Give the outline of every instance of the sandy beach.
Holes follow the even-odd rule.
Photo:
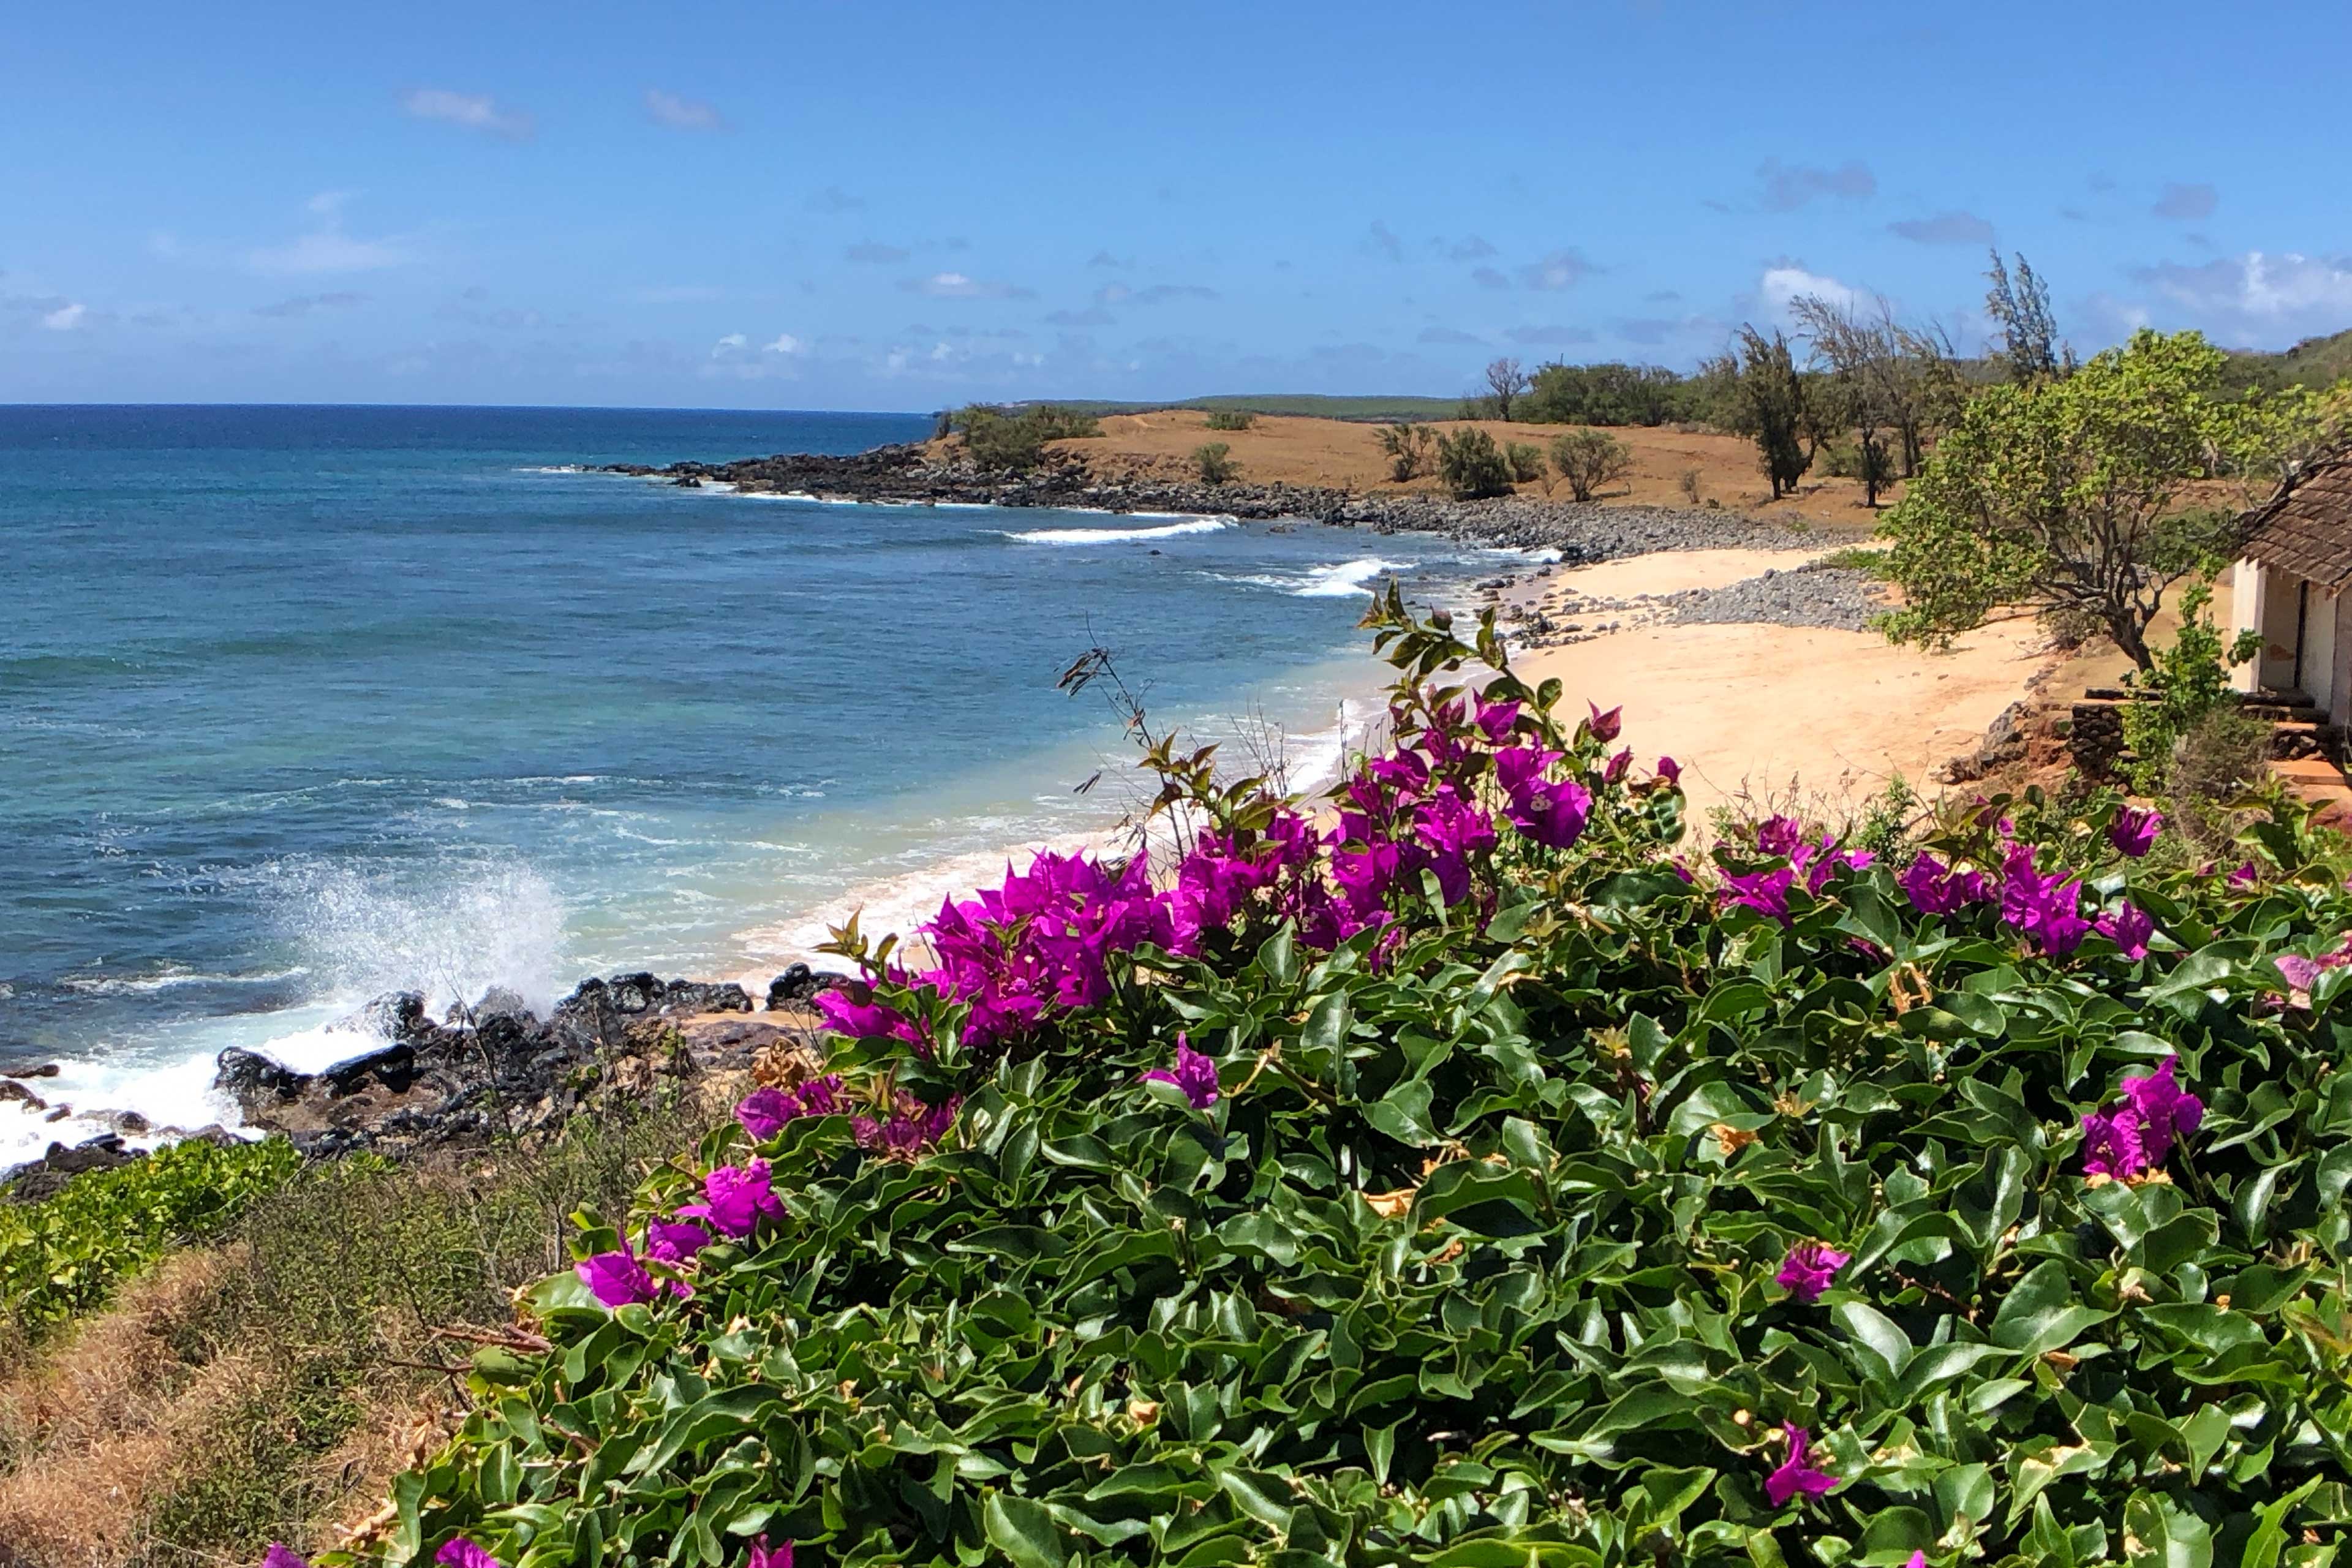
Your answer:
[[[1515,655],[1514,668],[1531,683],[1557,676],[1571,711],[1586,700],[1623,709],[1623,736],[1645,766],[1664,753],[1678,760],[1695,818],[1733,796],[1785,800],[1795,795],[1828,806],[1864,800],[1898,773],[1926,795],[1936,793],[1930,775],[1948,758],[1969,749],[2044,663],[2033,624],[2018,620],[1982,628],[1943,655],[1890,645],[1880,634],[1765,625],[1654,625]],[[1716,588],[1796,563],[1787,552],[1694,551],[1658,553],[1588,568],[1555,570],[1514,589],[1536,597],[1564,587],[1589,597],[1618,598]]]

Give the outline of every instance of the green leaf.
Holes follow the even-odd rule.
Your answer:
[[[2052,1258],[2032,1268],[2011,1290],[1996,1313],[1991,1331],[1992,1341],[2005,1349],[2036,1355],[2070,1345],[2083,1331],[2112,1317],[2112,1313],[2093,1309],[2076,1300],[2063,1263]]]
[[[2123,1516],[2125,1558],[2135,1568],[2211,1568],[2212,1546],[2210,1526],[2168,1495],[2137,1490],[2126,1500]]]
[[[1043,1504],[998,1490],[990,1493],[983,1510],[983,1524],[989,1542],[1019,1568],[1064,1568],[1066,1557],[1063,1540]]]

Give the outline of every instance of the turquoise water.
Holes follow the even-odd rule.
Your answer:
[[[0,652],[0,1058],[64,1061],[45,1096],[194,1126],[220,1113],[205,1097],[211,1054],[228,1043],[269,1047],[298,1063],[350,1050],[314,1031],[376,991],[413,985],[445,1000],[503,983],[542,1005],[589,973],[625,967],[764,980],[855,905],[875,924],[903,924],[1023,844],[1096,833],[1118,817],[1127,795],[1120,737],[1099,700],[1064,698],[1055,677],[1092,643],[1111,645],[1156,719],[1230,738],[1272,722],[1304,766],[1329,752],[1343,697],[1374,683],[1353,626],[1367,583],[1393,569],[1423,597],[1450,597],[1504,557],[1432,539],[1192,518],[841,505],[749,497],[563,470],[562,465],[857,449],[925,433],[926,416],[528,409],[0,407],[0,525],[12,589]],[[0,1106],[0,1160],[76,1131]]]

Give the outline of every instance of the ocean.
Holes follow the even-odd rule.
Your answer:
[[[1419,598],[1451,601],[1514,558],[1439,539],[1207,518],[822,503],[689,489],[576,470],[583,464],[857,449],[926,434],[927,416],[490,408],[0,406],[0,526],[11,589],[0,648],[0,1065],[58,1061],[61,1075],[31,1084],[46,1100],[191,1128],[234,1114],[208,1092],[215,1053],[237,1044],[312,1068],[353,1049],[320,1027],[386,989],[423,989],[439,1008],[501,984],[542,1009],[585,975],[627,969],[743,981],[756,992],[855,907],[869,930],[908,925],[1030,843],[1077,843],[1113,826],[1135,795],[1130,749],[1100,693],[1063,696],[1055,677],[1087,647],[1107,645],[1158,724],[1328,768],[1349,701],[1380,683],[1355,624],[1370,584],[1394,572]],[[0,1104],[0,1166],[100,1129]]]

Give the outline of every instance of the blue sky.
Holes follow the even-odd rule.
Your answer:
[[[2352,234],[2342,81],[2352,6],[2050,4],[1927,7],[1633,0],[1454,6],[1377,3],[819,5],[125,5],[16,6],[0,28],[0,400],[417,402],[928,409],[975,397],[1188,395],[1224,390],[1458,394],[1494,355],[1693,364],[1741,321],[1774,321],[1792,291],[1854,289],[1975,336],[1988,242],[2022,252],[2052,280],[2063,330],[2085,350],[2147,322],[2264,347],[2352,325]]]

